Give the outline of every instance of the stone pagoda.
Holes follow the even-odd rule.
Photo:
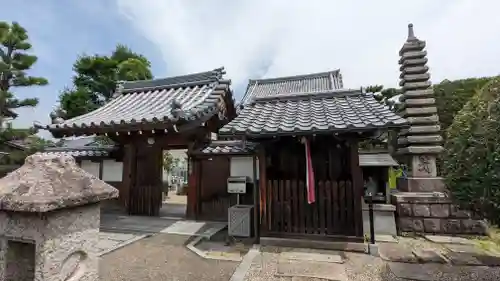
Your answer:
[[[425,50],[426,42],[418,39],[414,34],[413,25],[409,23],[408,30],[408,37],[400,51],[400,83],[403,93],[403,108],[402,115],[408,120],[410,127],[401,131],[398,140],[398,150],[400,154],[404,155],[409,166],[409,179],[400,189],[407,191],[419,192],[444,191],[441,178],[437,178],[436,158],[438,154],[442,152],[443,148],[441,144],[443,140],[440,131],[439,119],[432,86],[430,79],[429,69],[427,65],[427,53]]]
[[[400,131],[398,139],[398,153],[407,164],[409,169],[407,177],[398,181],[398,188],[399,192],[392,194],[391,201],[396,206],[398,233],[407,232],[442,234],[486,234],[487,226],[485,222],[479,218],[473,217],[470,213],[459,210],[445,192],[446,189],[442,179],[437,176],[436,157],[443,151],[438,114],[428,68],[425,48],[426,42],[418,39],[414,34],[413,25],[408,24],[408,37],[400,51],[400,86],[402,87],[403,103],[402,115],[407,119],[410,126]]]

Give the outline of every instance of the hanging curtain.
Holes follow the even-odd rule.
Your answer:
[[[304,138],[303,136],[301,141],[304,145],[305,149],[306,165],[306,181],[307,195],[308,203],[311,204],[315,202],[315,180],[312,162],[312,159],[310,149],[310,144],[309,140],[305,137]]]

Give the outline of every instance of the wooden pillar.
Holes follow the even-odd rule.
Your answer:
[[[119,194],[119,200],[121,205],[126,209],[128,213],[130,213],[129,206],[130,192],[135,181],[135,172],[136,150],[134,144],[126,144],[123,148],[123,159],[122,182],[122,187]]]
[[[187,207],[186,214],[187,218],[192,219],[197,219],[199,212],[199,197],[198,195],[200,188],[201,163],[200,159],[190,156],[188,170],[188,180],[187,203]]]
[[[145,142],[137,142],[135,156],[135,160],[131,165],[133,166],[132,175],[133,175],[135,169],[135,177],[132,176],[133,181],[131,185],[129,205],[129,214],[133,215],[158,216],[162,203],[162,168],[163,161],[162,148],[157,144],[148,144]]]
[[[353,195],[354,215],[353,213],[354,220],[354,224],[355,236],[359,237],[363,237],[363,227],[362,210],[361,201],[363,194],[363,185],[362,170],[359,163],[358,140],[353,140],[350,144],[350,157],[351,171],[353,191]]]
[[[260,182],[257,181],[257,173],[258,163],[257,159],[258,159],[257,155],[252,156],[253,162],[253,179],[254,181],[253,190],[254,220],[254,234],[255,238],[254,243],[259,243],[260,237],[260,188],[256,185]]]
[[[259,152],[258,156],[259,162],[259,182],[260,206],[260,219],[261,225],[260,230],[260,234],[265,233],[268,229],[268,221],[267,216],[269,210],[267,210],[267,187],[266,164],[266,158],[265,147],[262,147]]]

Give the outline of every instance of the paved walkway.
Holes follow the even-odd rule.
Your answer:
[[[100,272],[101,280],[112,281],[167,281],[171,280],[180,281],[195,281],[199,280],[214,281],[220,281],[229,280],[239,263],[235,262],[204,259],[189,250],[185,246],[189,241],[189,236],[166,234],[161,233],[141,240],[103,256],[100,263]]]

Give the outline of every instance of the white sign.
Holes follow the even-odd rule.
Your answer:
[[[234,178],[229,178],[227,182],[227,189],[228,193],[231,193],[242,194],[246,193],[246,183],[247,185],[246,177],[232,177]]]

